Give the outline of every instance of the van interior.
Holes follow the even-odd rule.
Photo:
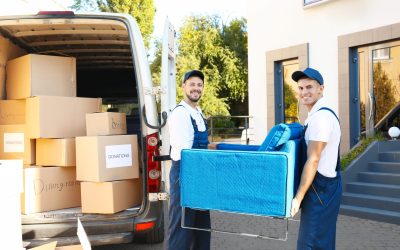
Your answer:
[[[138,82],[135,76],[135,67],[127,27],[122,21],[110,19],[89,17],[76,17],[72,14],[71,16],[56,18],[49,16],[34,16],[22,19],[16,17],[0,18],[0,99],[6,99],[5,83],[6,79],[6,65],[9,60],[28,54],[35,54],[76,57],[77,67],[77,97],[102,97],[102,111],[112,111],[125,112],[127,116],[127,126],[128,134],[138,134],[138,139],[142,137],[140,127],[138,96],[137,86]],[[60,228],[49,230],[42,234],[40,227],[36,223],[47,223],[42,220],[50,221],[48,223],[63,222],[66,217],[69,223],[76,221],[75,217],[67,218],[69,210],[72,214],[77,212],[73,209],[64,209],[62,213],[49,216],[38,214],[32,217],[28,217],[21,219],[26,222],[25,232],[23,236],[24,240],[43,237],[61,237],[76,235],[76,231]],[[132,214],[138,214],[140,207],[120,212],[118,219],[125,219],[128,230],[132,232]],[[99,230],[93,234],[105,234],[114,226],[111,219],[107,222],[103,222],[103,227],[95,229],[89,228],[88,231]],[[99,216],[87,214],[86,221],[96,221]],[[128,242],[126,234],[125,234],[120,237],[122,242]],[[97,244],[103,244],[107,240],[103,236]],[[68,244],[60,239],[59,243]],[[118,229],[122,232],[127,229]],[[111,215],[103,218],[112,217]]]
[[[118,111],[127,113],[128,129],[128,134],[139,134],[140,128],[137,92],[137,82],[135,78],[134,65],[127,28],[123,22],[115,20],[105,19],[77,18],[48,18],[42,19],[37,17],[29,19],[0,20],[0,51],[2,51],[0,61],[0,78],[2,86],[2,99],[6,99],[5,92],[5,68],[7,61],[26,54],[37,54],[76,57],[77,66],[77,97],[101,97],[103,105],[102,111]]]

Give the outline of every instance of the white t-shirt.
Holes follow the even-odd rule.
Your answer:
[[[326,103],[325,99],[321,97],[316,103],[308,114],[308,116],[304,123],[308,125],[305,135],[305,140],[308,146],[310,140],[314,141],[327,142],[327,143],[323,151],[322,151],[317,171],[321,174],[327,177],[335,177],[337,173],[335,170],[337,162],[338,153],[338,149],[340,141],[341,134],[340,125],[338,121],[334,115],[328,110],[319,110],[320,108],[325,107],[330,108]]]
[[[199,107],[195,108],[192,107],[183,100],[178,104],[183,106],[178,106],[172,111],[171,115],[168,120],[168,124],[170,136],[171,153],[170,154],[172,160],[177,161],[181,159],[181,149],[188,149],[192,148],[194,137],[194,131],[193,126],[191,121],[191,117],[196,121],[197,127],[200,132],[206,131],[206,127],[203,118],[202,113]]]

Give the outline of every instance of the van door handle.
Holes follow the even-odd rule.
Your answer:
[[[145,112],[145,107],[143,104],[142,115],[143,113],[144,122],[146,125],[147,126],[153,129],[160,129],[165,126],[167,121],[167,117],[168,115],[166,111],[163,111],[161,115],[162,117],[162,124],[158,126],[149,124],[147,120],[146,111]]]
[[[152,156],[153,160],[154,161],[166,161],[171,160],[170,155],[154,155]]]

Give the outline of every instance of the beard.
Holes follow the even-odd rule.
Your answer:
[[[186,95],[187,97],[190,101],[195,103],[198,102],[201,97],[201,92],[195,91],[192,92],[188,95]],[[197,97],[193,97],[190,95],[194,92],[198,93],[198,96]]]

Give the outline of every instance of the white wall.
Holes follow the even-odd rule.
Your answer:
[[[322,4],[304,9],[302,5],[303,0],[247,0],[248,15],[249,77],[249,114],[254,117],[252,126],[255,130],[255,143],[261,143],[267,134],[266,85],[266,52],[299,44],[309,43],[309,66],[316,68],[322,73],[325,83],[325,96],[334,103],[333,107],[338,110],[338,45],[337,41],[338,36],[400,22],[400,1],[396,0],[332,0]]]

